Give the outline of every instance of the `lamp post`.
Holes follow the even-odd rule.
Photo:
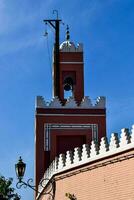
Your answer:
[[[19,189],[23,186],[25,188],[27,188],[28,187],[37,192],[38,195],[50,195],[51,199],[54,200],[55,188],[55,183],[53,179],[50,180],[45,178],[40,181],[39,186],[41,186],[42,190],[42,192],[38,191],[37,187],[31,184],[33,181],[33,179],[31,178],[26,181],[28,182],[23,181],[23,179],[25,172],[26,168],[26,164],[23,161],[21,157],[20,157],[18,161],[19,162],[15,164],[15,169],[18,180],[17,185],[16,183],[16,187]],[[48,192],[43,192],[44,187],[45,188],[44,184],[47,180],[49,182],[51,186]]]
[[[23,162],[21,157],[20,157],[17,164],[15,164],[15,168],[16,174],[19,180],[19,184],[22,180],[25,172],[26,167],[26,164]]]

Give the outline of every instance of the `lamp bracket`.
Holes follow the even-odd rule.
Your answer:
[[[40,195],[49,195],[51,196],[51,200],[54,200],[55,190],[55,184],[54,179],[48,180],[50,179],[45,178],[40,181],[39,186],[40,186],[42,187],[42,191],[43,191],[44,187],[45,188],[44,184],[45,185],[44,183],[46,183],[46,181],[50,183],[50,187],[48,191],[48,192],[42,192],[38,191],[38,189],[36,189],[36,186],[32,185],[33,181],[33,179],[31,178],[26,181],[28,182],[21,181],[23,180],[19,180],[16,185],[16,186],[19,190],[21,187],[27,188],[28,187],[37,192],[39,196]]]

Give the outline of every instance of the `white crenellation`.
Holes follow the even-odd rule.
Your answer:
[[[82,161],[83,161],[87,160],[90,156],[90,151],[89,144],[83,144],[82,149],[82,157],[81,155]]]
[[[79,162],[81,159],[81,148],[80,147],[76,147],[75,149],[74,147],[74,154],[73,161],[75,164]]]
[[[62,104],[58,97],[54,97],[50,102],[43,100],[45,99],[41,96],[37,96],[36,103],[36,107],[39,108],[56,108],[54,109],[61,108],[69,108],[86,109],[104,109],[105,107],[105,97],[98,97],[95,104],[92,104],[91,99],[87,96],[84,97],[81,102],[79,106],[74,98],[75,97],[69,97],[66,102],[64,106]]]
[[[58,168],[59,170],[63,168],[65,165],[65,155],[64,154],[60,154],[59,157],[58,164]]]
[[[53,161],[50,165],[49,177],[50,176],[54,175],[53,174]]]
[[[48,105],[47,104],[42,96],[37,96],[36,101],[36,107],[39,108],[44,108]]]
[[[93,106],[91,102],[91,99],[87,96],[85,96],[82,100],[80,106],[81,108],[85,108],[89,107],[90,108],[91,107],[92,109]]]
[[[54,170],[54,161],[53,161],[50,166],[50,173],[52,177]]]
[[[44,175],[44,177],[45,181],[43,181],[43,185],[47,184],[48,182],[49,176],[50,178],[49,174],[49,170],[50,166],[46,171]]]
[[[90,157],[95,157],[98,153],[98,143],[97,145],[96,141],[93,140],[91,143],[90,152]]]
[[[73,167],[80,166],[83,164],[90,163],[90,161],[94,161],[98,159],[103,158],[110,156],[115,155],[118,153],[120,153],[130,149],[134,149],[134,124],[132,127],[131,134],[131,138],[128,129],[122,129],[121,132],[121,137],[119,142],[118,137],[116,133],[112,133],[111,136],[109,146],[107,140],[105,137],[102,138],[100,144],[100,148],[98,145],[95,141],[92,141],[91,144],[90,149],[88,144],[84,144],[82,147],[82,149],[78,147],[74,149],[74,152],[68,151],[67,150],[66,157],[64,154],[60,154],[58,158],[56,157],[55,159],[46,171],[43,178],[49,179],[49,180],[56,174],[65,170],[72,169]],[[47,180],[43,183],[44,185],[48,183],[48,180]],[[39,191],[42,191],[42,187],[39,186]]]
[[[105,108],[106,106],[106,98],[103,96],[101,96],[97,98],[95,106],[97,108]]]
[[[114,150],[119,147],[119,143],[118,134],[116,133],[112,133],[111,135],[109,147],[109,150]]]
[[[67,151],[66,154],[66,159],[65,163],[66,167],[67,165],[71,165],[73,162],[73,152],[71,151]]]
[[[74,98],[75,97],[69,97],[67,100],[66,105],[65,103],[65,108],[77,108],[77,104]]]
[[[50,108],[62,108],[62,105],[58,97],[57,96],[53,98],[49,105]]]
[[[54,161],[53,162],[53,167],[55,168],[53,168],[55,172],[58,168],[58,157],[55,157]]]
[[[130,136],[131,143],[134,143],[134,125],[132,125],[131,134],[131,138]]]
[[[50,169],[50,165],[49,168],[47,170],[47,178],[51,176]]]
[[[109,149],[109,147],[108,142],[106,137],[102,137],[101,140],[100,145],[99,154],[101,154],[106,153]]]
[[[119,142],[120,147],[124,147],[124,145],[126,145],[130,143],[130,136],[129,129],[127,128],[123,128],[122,130],[121,128],[121,133],[120,144]]]
[[[77,52],[83,52],[83,44],[82,43],[78,43],[76,48],[77,50]]]

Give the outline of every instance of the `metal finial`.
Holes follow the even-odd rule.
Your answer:
[[[55,12],[58,20],[58,10],[53,10],[53,15]]]
[[[66,40],[69,41],[70,37],[69,26],[67,24],[66,33]]]

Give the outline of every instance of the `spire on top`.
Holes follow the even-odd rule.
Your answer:
[[[74,42],[70,41],[70,36],[69,27],[67,24],[66,29],[65,38],[65,42],[64,40],[60,45],[60,48],[59,48],[61,52],[83,52],[83,49],[82,44],[77,44],[79,45],[75,46]]]
[[[66,41],[70,42],[69,41],[70,37],[69,26],[67,24],[66,33]]]

